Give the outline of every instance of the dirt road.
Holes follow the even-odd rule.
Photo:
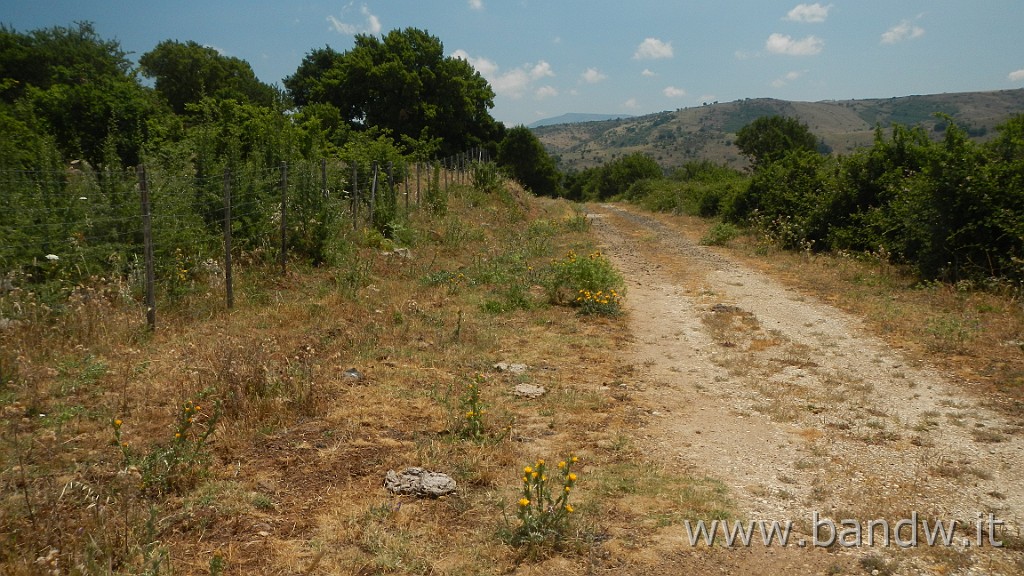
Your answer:
[[[606,253],[628,280],[627,304],[634,341],[630,354],[636,370],[637,402],[648,415],[639,433],[646,448],[680,470],[715,478],[727,485],[741,520],[793,522],[790,545],[764,547],[758,534],[751,547],[691,546],[683,525],[668,526],[654,545],[668,573],[684,569],[699,573],[876,574],[1024,574],[1020,529],[1024,522],[1024,435],[1019,425],[992,411],[929,365],[908,360],[848,314],[799,293],[688,238],[668,219],[649,216],[620,205],[590,206],[590,216]],[[954,519],[956,531],[948,546],[926,542],[938,522],[949,527]],[[850,545],[814,546],[830,537],[832,521]],[[916,519],[916,545],[904,548],[915,536],[908,524],[894,535],[898,521]],[[882,520],[889,525],[890,544],[884,545]],[[862,533],[857,537],[852,519],[861,523]],[[871,520],[873,544],[867,546]],[[992,547],[1000,539],[1010,547]]]

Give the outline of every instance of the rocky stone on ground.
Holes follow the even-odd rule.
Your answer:
[[[409,467],[399,473],[389,470],[384,481],[384,488],[395,494],[409,495],[434,498],[453,493],[456,489],[456,483],[454,479],[443,473],[428,471],[419,467]]]

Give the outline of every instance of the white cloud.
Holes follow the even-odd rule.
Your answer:
[[[653,77],[657,76],[657,74],[649,69],[644,69],[641,74],[642,76],[649,77]]]
[[[1020,69],[1010,73],[1008,76],[1008,79],[1013,82],[1017,82],[1024,81],[1024,69]]]
[[[556,97],[559,93],[557,89],[549,85],[546,85],[539,88],[535,91],[535,95],[536,99],[540,100],[551,97]]]
[[[678,88],[674,86],[668,86],[663,90],[663,94],[667,97],[672,98],[679,98],[687,95],[686,89]]]
[[[528,74],[524,69],[520,68],[499,75],[489,80],[497,95],[502,95],[517,99],[521,98],[530,85],[530,79]]]
[[[772,33],[766,42],[766,48],[769,53],[800,56],[807,55],[814,55],[821,52],[824,45],[824,41],[814,36],[809,36],[799,40],[795,40],[790,36],[778,33]]]
[[[469,4],[470,8],[475,10],[479,10],[483,9],[483,1],[481,0],[469,0]]]
[[[457,49],[452,56],[466,61],[485,78],[489,78],[495,75],[498,70],[498,65],[492,61],[482,57],[478,58],[474,58],[462,49]]]
[[[926,30],[908,21],[904,21],[899,24],[891,28],[881,35],[881,44],[894,44],[906,40],[915,39],[924,35]]]
[[[599,83],[608,77],[595,68],[589,68],[581,74],[581,76],[584,82],[591,84]]]
[[[452,56],[468,61],[490,84],[497,95],[504,96],[514,99],[520,99],[530,90],[535,82],[546,77],[551,77],[555,76],[550,64],[542,60],[534,64],[526,64],[517,68],[502,72],[496,63],[483,57],[475,58],[469,55],[466,51],[459,49],[454,52]],[[537,91],[538,95],[543,88]]]
[[[536,80],[545,77],[554,77],[555,75],[551,68],[550,64],[542,60],[530,68],[530,78]]]
[[[632,110],[639,109],[639,104],[635,98],[630,98],[623,104],[625,108]]]
[[[331,27],[337,32],[347,35],[364,34],[370,34],[375,35],[381,33],[382,27],[379,18],[370,11],[368,7],[364,4],[359,11],[365,19],[365,23],[361,25],[347,23],[332,15],[327,16],[327,20],[331,23]],[[343,11],[347,11],[352,6],[351,4]]]
[[[818,3],[812,4],[799,4],[787,13],[785,20],[810,23],[820,23],[825,21],[832,6],[831,4],[824,6]]]
[[[781,88],[785,86],[789,83],[798,79],[803,75],[805,71],[791,71],[783,76],[772,81],[771,85],[776,88]]]
[[[635,59],[660,59],[673,57],[673,50],[671,42],[667,42],[654,38],[646,38],[638,47],[633,57]]]

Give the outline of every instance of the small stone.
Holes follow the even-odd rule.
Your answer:
[[[520,383],[515,386],[514,390],[514,394],[519,397],[536,398],[541,396],[546,393],[546,389],[542,386],[532,385],[533,384]]]
[[[381,254],[387,257],[393,256],[402,259],[407,260],[411,260],[413,256],[410,249],[405,247],[396,248],[391,251],[385,251]]]
[[[403,494],[424,497],[438,497],[453,493],[456,489],[456,483],[454,479],[443,473],[427,471],[419,467],[408,467],[400,473],[389,470],[384,481],[384,488],[395,494]]]
[[[519,363],[500,362],[494,365],[494,368],[499,371],[506,372],[516,375],[525,373],[528,368],[526,364]]]
[[[355,368],[350,368],[343,373],[343,378],[359,382],[365,379],[365,375]]]

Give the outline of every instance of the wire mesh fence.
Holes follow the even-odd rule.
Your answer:
[[[276,262],[286,273],[290,257],[318,265],[327,262],[329,249],[345,229],[373,228],[385,235],[410,212],[432,204],[454,184],[471,184],[471,165],[489,160],[484,150],[475,151],[429,162],[348,162],[333,157],[264,167],[254,163],[203,173],[201,161],[184,168],[146,166],[124,170],[102,170],[77,161],[58,171],[0,171],[0,320],[18,315],[11,307],[15,293],[35,292],[59,301],[63,289],[93,279],[121,278],[138,289],[135,297],[145,305],[149,327],[155,327],[155,291],[169,295],[197,274],[224,277],[227,307],[232,305],[232,255],[243,255],[250,261]]]

